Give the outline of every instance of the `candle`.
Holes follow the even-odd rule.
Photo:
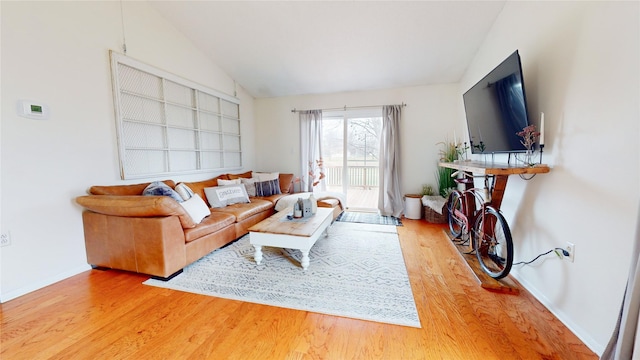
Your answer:
[[[457,145],[457,139],[456,132],[454,129],[454,134],[453,139],[454,145]]]
[[[479,134],[480,142],[484,142],[483,141],[481,130],[479,126],[478,125],[478,130]]]
[[[540,134],[539,143],[540,145],[544,145],[544,112],[541,112],[540,125]]]

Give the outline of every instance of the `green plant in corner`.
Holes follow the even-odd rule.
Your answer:
[[[438,191],[440,195],[446,198],[452,190],[458,186],[455,181],[451,176],[454,170],[448,168],[438,167],[437,170],[436,176],[438,184]],[[452,162],[458,159],[459,152],[455,143],[447,140],[437,144],[443,145],[439,152],[440,158],[440,162]]]

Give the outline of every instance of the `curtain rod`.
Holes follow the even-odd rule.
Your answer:
[[[346,111],[348,109],[355,109],[370,108],[386,106],[388,105],[377,105],[359,106],[355,106],[349,107],[345,106],[341,108],[332,108],[320,109],[323,111],[333,111],[342,110]],[[299,110],[295,108],[290,111],[293,113],[305,111],[309,111],[307,110]],[[408,105],[404,102],[398,105],[399,106],[405,107]]]

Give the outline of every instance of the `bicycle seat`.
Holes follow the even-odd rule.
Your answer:
[[[455,182],[460,184],[464,184],[473,183],[473,180],[474,179],[465,177],[466,178],[458,178],[454,179]]]

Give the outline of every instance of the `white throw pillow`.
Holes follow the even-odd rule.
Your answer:
[[[212,208],[222,208],[228,205],[239,203],[249,203],[250,201],[244,185],[240,184],[241,185],[232,185],[204,188],[205,194]]]
[[[185,210],[196,224],[199,224],[203,219],[211,214],[210,210],[203,199],[197,194],[194,194],[191,198],[180,203]]]
[[[194,196],[194,192],[185,184],[184,183],[180,183],[175,186],[175,191],[181,196],[184,201],[188,200],[192,197]]]
[[[254,172],[253,173],[253,178],[257,178],[259,182],[274,180],[279,178],[279,172],[264,173]]]
[[[241,179],[239,178],[237,179],[230,180],[218,179],[217,181],[219,186],[234,185],[241,184]]]

